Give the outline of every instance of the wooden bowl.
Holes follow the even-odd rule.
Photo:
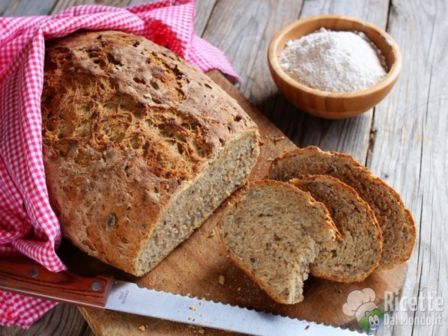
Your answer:
[[[382,100],[389,92],[397,81],[402,64],[401,56],[398,46],[391,36],[379,28],[369,23],[351,17],[327,15],[329,16],[316,16],[297,21],[287,26],[274,36],[268,48],[268,63],[273,78],[277,86],[290,101],[298,108],[316,116],[329,119],[341,119],[355,116],[367,111]],[[347,93],[336,93],[319,90],[300,83],[289,76],[280,66],[278,56],[289,40],[293,40],[322,28],[337,31],[359,31],[364,33],[381,51],[385,58],[388,69],[386,76],[379,83],[366,89]]]

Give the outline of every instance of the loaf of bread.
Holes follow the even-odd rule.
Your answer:
[[[383,242],[382,233],[374,214],[370,207],[357,193],[354,189],[336,178],[325,175],[307,175],[289,182],[304,191],[309,192],[315,200],[324,204],[328,210],[337,228],[342,235],[342,239],[321,245],[320,252],[310,267],[310,273],[314,276],[338,282],[357,282],[362,281],[366,278],[378,267],[381,257]]]
[[[407,261],[410,257],[415,243],[416,233],[413,219],[408,209],[404,205],[399,194],[379,178],[375,176],[365,167],[346,154],[323,151],[316,147],[311,146],[304,148],[298,148],[273,161],[269,177],[275,180],[286,181],[302,175],[329,175],[339,179],[354,189],[371,207],[382,230],[383,238],[383,250],[380,267],[386,269]]]
[[[46,50],[44,87],[42,98],[44,158],[50,201],[59,219],[64,235],[85,252],[125,271],[138,276],[148,272],[194,231],[237,188],[244,183],[256,161],[259,152],[257,127],[235,101],[206,76],[184,62],[171,52],[141,37],[114,31],[81,32],[59,40],[50,41]]]
[[[307,193],[302,191],[291,184],[283,182],[265,180],[250,183],[236,192],[228,202],[218,226],[218,231],[230,259],[261,287],[273,300],[285,304],[294,304],[303,300],[303,283],[308,278],[309,266],[319,254],[321,246],[331,243],[339,234],[327,210],[323,204],[317,202]]]

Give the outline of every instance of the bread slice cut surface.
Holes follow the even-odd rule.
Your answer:
[[[383,234],[383,251],[380,265],[380,269],[387,269],[404,262],[410,258],[415,242],[416,234],[414,222],[411,213],[406,209],[400,196],[396,191],[379,178],[375,176],[366,168],[347,155],[342,153],[323,151],[316,147],[311,146],[304,148],[298,148],[273,161],[270,172],[270,179],[285,181],[304,175],[329,175],[339,179],[353,188],[369,205],[374,212]]]
[[[378,267],[381,257],[383,241],[381,231],[373,212],[367,203],[361,199],[354,189],[337,179],[326,175],[310,175],[289,181],[302,190],[310,193],[312,197],[326,206],[334,222],[342,236],[341,240],[331,242],[321,245],[320,253],[310,267],[310,271],[312,275],[334,281],[343,282],[353,282],[362,281],[367,277]]]
[[[288,183],[273,181],[256,181],[242,188],[233,195],[218,225],[220,236],[227,250],[230,259],[260,286],[271,298],[280,303],[287,304],[293,304],[303,300],[303,282],[308,278],[309,266],[319,253],[319,245],[335,240],[336,229],[325,207],[320,203],[316,202],[306,193]]]

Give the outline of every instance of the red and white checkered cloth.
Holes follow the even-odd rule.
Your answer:
[[[23,254],[37,261],[51,271],[57,272],[65,269],[55,250],[61,239],[61,233],[58,221],[50,206],[46,184],[42,153],[41,98],[43,79],[45,40],[64,36],[80,29],[99,30],[119,30],[144,36],[172,50],[189,62],[204,71],[218,69],[234,79],[238,79],[236,74],[222,52],[194,34],[194,23],[195,7],[194,0],[163,0],[124,9],[98,5],[89,5],[72,7],[54,16],[10,17],[0,19],[0,254],[5,255]],[[26,329],[56,304],[52,301],[42,300],[0,291],[0,324],[7,326],[16,325]]]

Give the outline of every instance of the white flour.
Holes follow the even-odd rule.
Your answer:
[[[295,40],[289,41],[279,56],[280,65],[286,73],[296,80],[312,88],[330,92],[348,92],[365,89],[377,83],[386,75],[384,58],[376,46],[361,32],[332,31],[321,28],[320,30]]]

